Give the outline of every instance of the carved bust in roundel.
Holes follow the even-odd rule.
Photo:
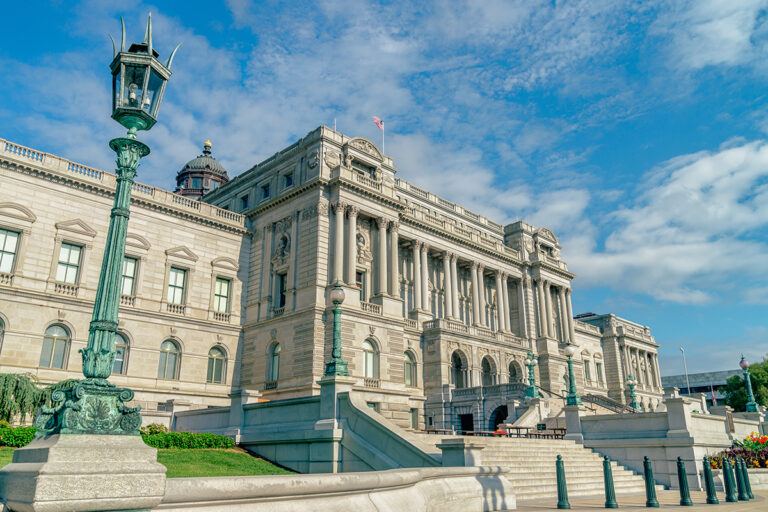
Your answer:
[[[279,237],[273,256],[273,263],[277,265],[281,265],[287,263],[290,250],[290,238],[288,234],[284,233]]]
[[[358,233],[356,243],[357,241],[357,251],[358,263],[365,264],[372,260],[372,254],[366,238],[362,233]]]

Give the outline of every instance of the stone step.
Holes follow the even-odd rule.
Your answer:
[[[554,468],[531,467],[533,468],[521,467],[511,467],[501,463],[490,463],[489,466],[501,466],[505,468],[505,473],[519,477],[523,477],[527,475],[533,475],[545,477],[550,477],[556,475],[556,469]],[[571,475],[589,475],[602,477],[603,473],[602,467],[591,467],[589,468],[566,468],[565,473],[567,477]],[[627,474],[637,476],[641,476],[620,466],[616,466],[612,468],[612,472],[616,474]]]
[[[517,494],[516,497],[518,504],[527,502],[543,500],[557,500],[557,492],[555,488],[554,490],[545,492],[539,492],[527,494]],[[569,499],[584,497],[604,496],[604,488],[596,488],[587,490],[568,490],[568,495]],[[615,490],[617,497],[635,495],[644,495],[644,489],[626,488],[616,488]]]

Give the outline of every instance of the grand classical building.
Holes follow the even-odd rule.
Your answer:
[[[529,350],[536,356],[535,376],[546,397],[557,403],[567,384],[565,345],[576,344],[580,349],[574,359],[579,393],[617,406],[628,403],[627,375],[636,377],[638,402],[653,410],[662,396],[656,344],[647,327],[610,315],[573,315],[571,300],[573,275],[561,257],[559,240],[551,230],[521,222],[504,226],[398,178],[394,162],[369,141],[321,127],[230,181],[210,154],[210,146],[179,173],[178,192],[200,174],[201,201],[139,184],[134,187],[124,279],[119,340],[121,353],[112,381],[137,389],[137,399],[150,409],[171,399],[186,399],[197,407],[226,404],[228,393],[241,389],[257,390],[268,400],[317,394],[325,363],[330,357],[332,326],[328,290],[336,282],[345,289],[342,322],[343,356],[371,408],[402,425],[416,427],[492,429],[524,395],[528,371],[524,363]],[[0,372],[32,372],[46,382],[77,376],[81,365],[77,350],[85,343],[114,187],[114,175],[0,140],[0,315],[4,334],[0,352]]]

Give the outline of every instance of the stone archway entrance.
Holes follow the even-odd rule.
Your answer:
[[[489,424],[489,429],[494,431],[497,429],[498,425],[504,422],[508,415],[508,409],[506,405],[501,405],[495,409],[492,413],[490,417]]]

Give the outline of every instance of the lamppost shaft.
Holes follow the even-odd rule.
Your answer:
[[[110,141],[110,147],[117,152],[117,184],[100,274],[89,331],[89,336],[86,348],[81,350],[83,374],[88,379],[106,380],[111,373],[115,358],[114,341],[117,328],[123,264],[132,188],[140,159],[149,153],[149,147],[134,138],[117,138]]]
[[[756,402],[751,383],[751,377],[749,371],[748,367],[744,369],[745,386],[746,384],[747,395],[746,412],[759,412],[758,406]]]
[[[572,358],[573,357],[569,356],[567,361],[569,376],[569,392],[566,401],[567,405],[581,405],[581,400],[576,388],[575,378],[573,368],[573,363]]]

